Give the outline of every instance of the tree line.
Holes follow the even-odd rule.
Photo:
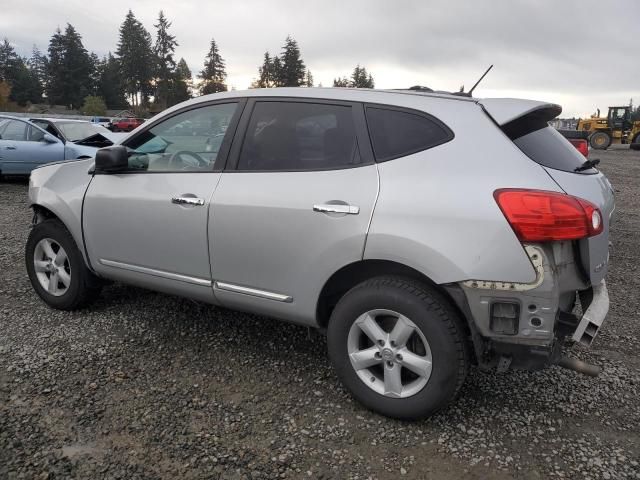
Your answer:
[[[203,69],[197,74],[198,82],[194,84],[192,72],[184,58],[176,59],[176,48],[180,45],[170,31],[172,25],[161,9],[154,25],[154,38],[130,9],[119,29],[117,48],[101,58],[84,47],[80,33],[69,23],[62,32],[59,27],[51,37],[46,54],[34,46],[30,57],[20,57],[6,37],[0,44],[0,109],[46,102],[50,105],[63,105],[71,109],[80,109],[86,114],[101,115],[108,109],[133,108],[136,112],[159,111],[197,95],[228,91],[226,63],[215,40],[211,38]],[[298,44],[291,36],[287,36],[280,55],[266,53],[250,88],[296,87],[314,86],[312,73],[305,64]],[[373,76],[358,64],[350,77],[335,78],[332,86],[341,87],[374,88]]]

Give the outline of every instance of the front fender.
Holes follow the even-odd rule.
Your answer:
[[[30,177],[29,190],[29,207],[40,206],[52,212],[68,229],[87,263],[89,265],[84,244],[82,230],[82,206],[85,193],[93,177],[88,172],[93,163],[92,159],[65,162],[49,165],[33,170]]]

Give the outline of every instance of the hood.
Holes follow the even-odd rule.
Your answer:
[[[81,140],[77,140],[73,143],[77,145],[83,145],[89,147],[93,147],[97,148],[108,147],[117,143],[122,139],[128,135],[125,133],[99,132],[84,138]]]

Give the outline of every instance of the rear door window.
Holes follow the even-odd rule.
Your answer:
[[[592,168],[581,171],[575,171],[585,163],[585,157],[553,127],[548,126],[520,136],[512,141],[530,158],[539,164],[543,166],[557,170],[586,174],[592,174],[598,171]]]
[[[382,162],[409,155],[447,142],[453,138],[453,133],[440,121],[430,116],[418,112],[412,113],[402,110],[374,107],[366,107],[366,114],[367,122],[377,162]]]
[[[361,164],[353,113],[351,106],[297,102],[268,101],[270,102],[256,102],[246,132],[238,164],[237,170],[269,171],[314,170],[344,168]]]

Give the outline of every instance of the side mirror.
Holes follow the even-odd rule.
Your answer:
[[[58,143],[58,139],[54,136],[52,134],[46,133],[43,136],[42,140],[48,143]]]
[[[119,145],[101,148],[96,152],[95,161],[95,169],[96,173],[114,173],[127,170],[128,168],[128,158],[129,156],[126,147]]]

